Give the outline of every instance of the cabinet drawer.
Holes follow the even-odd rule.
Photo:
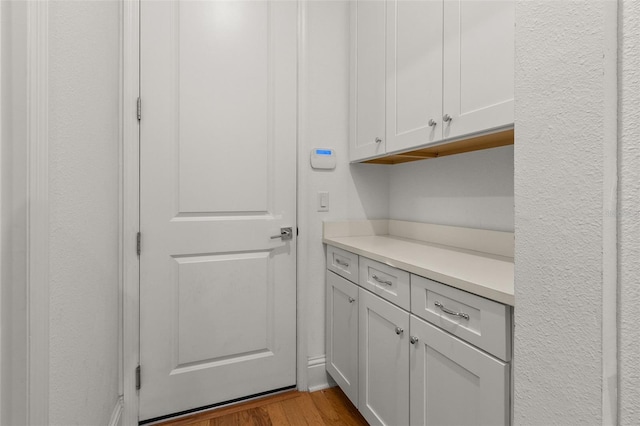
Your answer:
[[[367,258],[361,256],[360,261],[360,275],[359,284],[364,288],[406,310],[410,310],[410,274],[406,272]]]
[[[510,334],[511,321],[510,308],[507,306],[416,275],[411,275],[411,310],[414,314],[460,338],[484,350],[505,361],[510,361],[511,357]]]
[[[358,283],[358,255],[332,246],[327,245],[327,269],[328,269],[355,283]]]

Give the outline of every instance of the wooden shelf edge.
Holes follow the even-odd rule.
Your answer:
[[[434,158],[487,149],[510,145],[514,145],[514,128],[506,130],[474,137],[431,147],[423,148],[403,153],[393,154],[383,157],[365,161],[362,163],[371,164],[397,164]]]

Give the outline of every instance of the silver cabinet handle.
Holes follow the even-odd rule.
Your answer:
[[[468,314],[461,312],[456,312],[451,310],[447,308],[441,303],[439,301],[435,301],[434,305],[439,308],[445,313],[451,315],[460,317],[464,319],[469,320],[470,316]]]
[[[375,138],[375,143],[381,143],[382,141],[382,139],[378,137]]]
[[[356,302],[355,301],[356,299],[351,297],[348,298],[349,302],[350,303]]]
[[[428,123],[429,126],[432,127],[436,126],[437,122],[435,120],[431,119],[430,119]]]
[[[376,275],[372,275],[372,278],[376,281],[380,283],[385,284],[391,286],[394,284],[391,281],[385,280],[384,280],[380,278]]]
[[[274,239],[280,238],[284,241],[293,239],[292,238],[292,227],[284,227],[279,231],[281,231],[279,235],[272,236],[269,238]]]
[[[411,336],[410,339],[410,343],[414,345],[419,341],[419,338],[416,336]]]
[[[402,334],[404,330],[400,327],[396,327],[395,329],[395,333],[398,335]]]
[[[443,117],[443,121],[446,122],[451,122],[453,118],[448,114],[445,114]]]
[[[335,262],[338,264],[348,268],[349,267],[349,263],[343,261],[339,259],[335,259]]]

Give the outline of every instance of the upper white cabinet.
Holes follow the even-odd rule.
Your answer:
[[[354,0],[351,5],[351,101],[350,112],[351,116],[350,155],[351,160],[358,158],[366,158],[381,155],[386,152],[385,143],[385,31],[386,2],[378,0]]]
[[[449,115],[451,120],[443,126],[444,138],[453,138],[506,126],[514,122],[514,64],[515,1],[511,0],[444,0],[444,52],[443,73],[444,83],[443,116]]]
[[[443,49],[443,1],[424,1],[390,0],[387,3],[387,21],[386,92],[387,152],[398,151],[442,139],[442,127],[443,73],[442,65]]]
[[[358,161],[469,138],[511,126],[514,120],[514,0],[383,0],[356,0],[352,6],[352,64],[350,161]],[[475,142],[457,145],[450,150],[414,152],[414,160],[507,144],[511,133],[496,143],[481,137]]]

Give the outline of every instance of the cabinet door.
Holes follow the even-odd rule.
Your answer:
[[[411,315],[411,337],[419,340],[412,344],[410,350],[410,365],[411,425],[506,425],[509,421],[509,365],[489,355],[436,327]]]
[[[442,112],[443,8],[443,1],[387,0],[387,82],[386,86],[387,98],[386,112],[387,124],[387,151],[392,152],[422,145],[442,139]]]
[[[365,290],[360,287],[359,326],[359,401],[358,408],[367,421],[372,425],[407,425],[409,420],[409,344],[408,340],[409,324],[409,314],[397,307]]]
[[[513,0],[444,0],[444,92],[443,113],[451,116],[452,120],[444,125],[444,138],[453,137],[512,125],[514,118],[514,42],[515,16]]]
[[[358,404],[358,290],[356,285],[330,271],[327,271],[326,290],[326,367],[327,371],[355,406]]]
[[[351,112],[350,160],[354,161],[385,154],[385,2],[378,0],[353,0],[351,9]]]

